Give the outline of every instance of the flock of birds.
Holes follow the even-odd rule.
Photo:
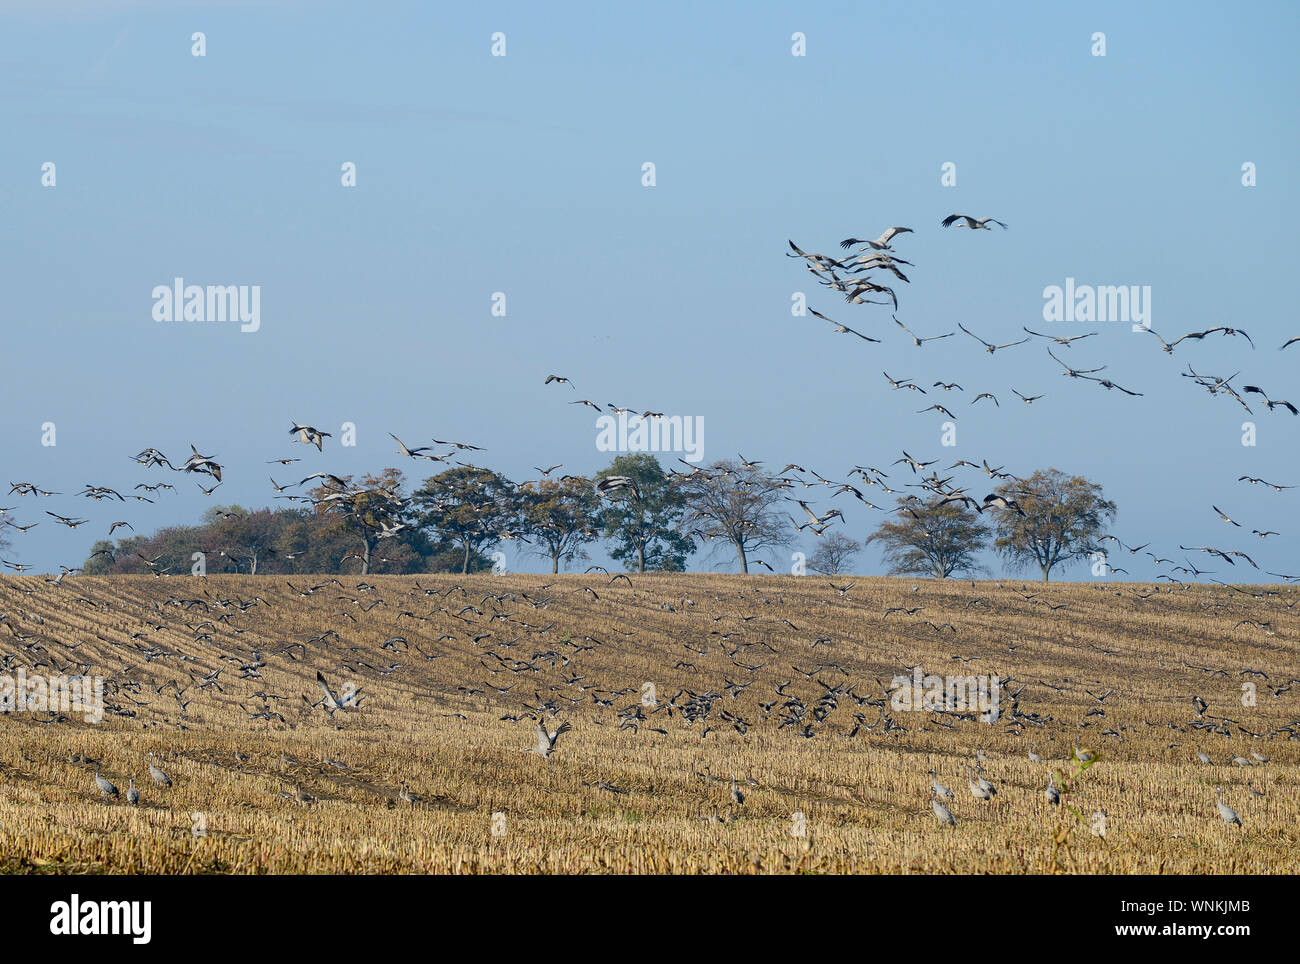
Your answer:
[[[890,306],[894,323],[918,347],[964,333],[990,355],[1038,340],[1049,342],[1045,353],[1066,378],[1097,383],[1101,388],[1139,399],[1146,393],[1119,384],[1104,374],[1107,365],[1084,366],[1067,363],[1052,349],[1070,349],[1078,342],[1097,336],[1095,331],[1071,335],[1047,334],[1024,326],[1025,337],[1003,342],[990,341],[958,322],[957,330],[921,336],[900,319],[897,283],[911,283],[900,267],[913,265],[896,254],[894,243],[914,230],[899,226],[889,227],[872,241],[850,236],[839,243],[846,252],[832,255],[806,251],[790,240],[791,257],[801,260],[822,286],[843,296],[847,303]],[[1198,372],[1191,365],[1181,374],[1213,396],[1229,399],[1253,415],[1248,399],[1257,395],[1267,410],[1299,414],[1292,401],[1277,398],[1258,385],[1240,384],[1240,370],[1226,376]],[[980,512],[992,506],[1019,511],[1014,490],[1011,499],[991,494],[980,500],[936,469],[910,485],[936,495],[940,503],[958,502]],[[1164,352],[1172,355],[1183,342],[1200,342],[1212,335],[1243,339],[1254,349],[1254,342],[1244,329],[1220,324],[1167,341],[1151,328],[1144,329],[1158,340]],[[909,377],[896,377],[885,371],[882,375],[893,391],[926,396],[937,390],[946,396],[967,391],[957,380],[941,378],[926,386]],[[1160,571],[1156,579],[1178,584],[1177,574],[1197,578],[1216,573],[1199,568],[1185,557],[1183,567],[1161,553],[1145,552]],[[1241,560],[1257,570],[1261,568],[1241,549],[1178,545],[1183,552],[1203,552],[1233,567]],[[940,222],[945,229],[956,226],[988,231],[993,224],[1005,230],[1008,226],[1000,220],[952,213]],[[1018,484],[1024,480],[988,463],[959,459],[941,471],[982,468],[988,478]],[[880,470],[857,465],[849,476],[858,475],[865,486],[877,486],[882,493],[895,494]],[[834,326],[836,332],[851,334],[866,342],[881,343],[887,329],[879,337],[841,323],[810,307],[811,315]],[[1243,474],[1236,481],[1266,487],[1280,493],[1296,487],[1296,483],[1281,483]],[[959,417],[952,402],[934,401],[916,414],[934,412],[954,421]],[[914,475],[938,464],[938,460],[921,461],[906,453],[893,464],[904,464]],[[1043,392],[1026,393],[1011,385],[1008,392],[1027,406],[1046,398]],[[846,482],[839,483],[834,494],[849,493],[872,509],[882,509],[865,499],[860,489]],[[999,396],[991,391],[981,391],[971,399],[971,407],[985,400],[1000,408]],[[1282,533],[1267,526],[1250,526],[1251,533],[1263,540]],[[818,536],[825,532],[824,520],[804,505],[812,519],[811,530]],[[1112,535],[1110,541],[1136,555],[1150,544],[1128,546]],[[1235,528],[1244,527],[1215,505],[1212,512]],[[1295,582],[1300,574],[1264,571],[1286,582]],[[782,477],[781,484],[809,484],[801,479]],[[1298,336],[1285,340],[1279,352],[1300,341]],[[905,495],[902,511],[919,501]],[[818,484],[836,485],[813,472]],[[1126,569],[1112,567],[1113,573],[1128,574]]]
[[[744,736],[765,727],[809,740],[873,733],[904,741],[910,730],[980,728],[991,722],[972,709],[938,709],[916,722],[897,711],[893,699],[898,683],[842,666],[830,635],[782,615],[785,597],[762,588],[730,591],[705,587],[701,603],[687,595],[657,608],[687,622],[669,635],[683,652],[670,673],[695,682],[646,701],[639,678],[621,682],[600,668],[586,666],[586,656],[630,644],[646,629],[617,627],[617,640],[566,630],[564,616],[551,613],[573,597],[605,604],[644,606],[650,598],[621,574],[599,590],[588,583],[544,583],[531,590],[492,591],[486,583],[473,596],[469,585],[423,586],[418,578],[405,590],[331,578],[307,585],[290,583],[274,597],[228,595],[204,585],[194,594],[169,593],[152,607],[78,595],[76,589],[27,583],[19,591],[69,613],[79,607],[106,619],[128,638],[97,658],[66,639],[35,611],[37,602],[0,611],[0,620],[18,651],[0,654],[0,671],[104,673],[106,715],[184,730],[196,725],[195,700],[216,701],[212,708],[241,709],[251,724],[291,729],[317,719],[335,728],[368,709],[371,687],[407,678],[414,667],[445,659],[471,668],[448,675],[426,695],[447,716],[463,717],[468,705],[505,708],[501,721],[532,726],[536,742],[520,749],[553,763],[574,723],[564,717],[591,711],[590,725],[646,737],[669,737],[671,722],[703,741],[724,729]],[[1009,674],[998,678],[1003,697],[993,721],[1014,737],[1029,738],[1028,761],[1049,766],[1043,797],[1053,807],[1063,800],[1055,772],[1031,739],[1054,725],[1053,705],[1023,694],[1077,694],[1095,705],[1080,718],[1067,762],[1087,765],[1097,757],[1081,740],[1125,740],[1137,722],[1110,721],[1108,713],[1121,698],[1114,687],[1096,693],[1082,679],[1021,679]],[[1300,718],[1267,730],[1252,730],[1195,693],[1185,722],[1144,721],[1148,727],[1249,742],[1226,762],[1244,768],[1269,765],[1263,741],[1300,739]],[[953,625],[925,621],[924,605],[886,607],[879,620],[899,614],[921,633],[952,639],[953,659],[969,665],[981,657],[961,654],[964,639]],[[979,748],[964,773],[973,799],[990,803],[1000,791],[984,764],[994,761]],[[343,627],[358,608],[380,621],[371,628],[390,633],[379,645],[348,644]],[[930,804],[937,821],[956,827],[954,796],[932,767]],[[285,669],[301,680],[303,664],[315,665],[316,693],[293,695],[282,676],[268,682],[267,672]],[[94,766],[94,785],[105,798],[119,798],[119,789],[102,771],[102,761],[73,754],[70,763]],[[853,585],[831,582],[825,597],[834,606],[851,605]],[[147,774],[159,790],[173,785],[150,753]],[[279,795],[309,806],[317,799],[299,783]],[[322,627],[285,637],[279,627],[286,618]],[[1243,823],[1216,787],[1219,814],[1231,826]],[[746,796],[730,776],[731,820],[741,811]],[[1269,679],[1275,698],[1284,698],[1300,681]],[[888,653],[904,680],[924,670]],[[990,605],[985,595],[959,602],[962,612]],[[130,774],[126,802],[138,806],[141,792]],[[1015,591],[1030,606],[1051,605],[1023,588]],[[418,799],[404,783],[396,799],[415,805]],[[332,685],[327,671],[365,684]],[[1198,743],[1195,758],[1209,768],[1215,762]],[[1224,677],[1228,671],[1184,663],[1185,667]],[[1246,668],[1241,675],[1270,679],[1261,669]],[[760,671],[788,667],[785,680]],[[296,602],[304,609],[294,616],[283,611]],[[612,794],[624,791],[610,783],[597,783]],[[1229,597],[1201,605],[1228,607]],[[770,684],[768,696],[747,691]],[[48,723],[68,721],[52,712]],[[700,778],[727,782],[706,772]]]
[[[676,717],[706,738],[714,729],[729,728],[743,734],[766,721],[813,739],[841,707],[849,709],[853,722],[846,735],[851,739],[860,732],[905,733],[908,727],[890,714],[890,689],[850,676],[838,663],[790,664],[793,671],[818,689],[814,697],[791,690],[792,679],[776,685],[770,699],[759,701],[759,716],[747,719],[727,705],[755,683],[757,671],[778,657],[788,661],[793,653],[776,648],[771,640],[745,639],[746,625],[760,614],[710,613],[713,626],[735,619],[734,629],[711,628],[705,640],[682,643],[688,654],[673,667],[674,671],[695,672],[695,660],[719,646],[733,670],[716,685],[686,688],[649,706],[638,700],[616,709],[616,702],[639,690],[635,685],[603,690],[578,672],[581,655],[610,644],[586,634],[572,639],[544,615],[555,599],[553,582],[530,592],[485,593],[475,601],[466,586],[409,589],[406,599],[385,599],[377,587],[362,580],[349,588],[336,578],[310,585],[287,585],[303,601],[335,589],[341,609],[334,620],[354,619],[349,607],[393,612],[394,626],[452,619],[458,630],[437,635],[430,650],[423,647],[428,640],[395,632],[381,647],[395,658],[385,666],[365,661],[358,646],[335,670],[355,676],[365,671],[377,680],[399,673],[413,659],[432,661],[447,655],[438,644],[466,643],[488,679],[465,679],[458,689],[467,698],[492,692],[504,697],[526,679],[535,696],[501,719],[516,723],[528,719],[535,728],[536,744],[525,749],[551,762],[572,723],[547,724],[567,709],[589,705],[613,712],[610,724],[635,733],[668,733],[660,719]],[[173,594],[131,636],[133,662],[110,674],[111,712],[128,718],[161,699],[176,701],[175,725],[187,726],[188,708],[197,693],[224,692],[232,677],[255,688],[240,704],[250,720],[291,724],[289,705],[300,701],[270,692],[259,682],[272,657],[290,665],[304,658],[309,645],[341,636],[334,625],[271,649],[264,640],[248,647],[240,638],[255,627],[237,624],[270,604],[261,598],[225,597],[204,587],[198,595]],[[1024,481],[1000,465],[961,459],[942,469],[905,451],[889,467],[901,466],[902,481],[879,468],[859,464],[838,480],[791,462],[765,480],[777,488],[790,490],[805,519],[789,518],[797,531],[810,530],[819,537],[846,518],[837,507],[824,512],[813,505],[807,490],[830,490],[830,498],[848,495],[870,509],[885,511],[867,499],[865,489],[901,496],[903,511],[923,501],[917,490],[944,503],[961,503],[980,513],[996,508],[1023,513],[1014,497],[991,493],[979,499],[947,473],[960,469],[984,474],[990,481],[1017,483]],[[790,248],[824,287],[843,296],[846,302],[890,307],[895,325],[920,349],[930,342],[957,336],[957,331],[920,335],[898,318],[898,285],[910,283],[903,269],[913,266],[895,253],[894,243],[912,229],[893,226],[873,239],[845,238],[837,256],[806,252],[790,241]],[[365,486],[322,470],[283,484],[270,477],[276,498],[342,512],[354,511],[364,495],[367,512],[379,516],[378,538],[391,538],[408,527],[409,501],[391,481]],[[959,323],[958,329],[990,355],[1040,340],[1063,377],[1090,382],[1137,399],[1146,393],[1119,385],[1103,374],[1108,366],[1076,367],[1058,355],[1097,333],[1054,336],[1025,328],[1025,337],[1005,342],[988,340]],[[91,669],[77,658],[74,647],[27,625],[33,614],[21,611],[0,611],[0,622],[34,667]],[[1227,375],[1198,372],[1190,366],[1182,375],[1212,396],[1227,398],[1250,413],[1251,396],[1258,396],[1267,410],[1297,413],[1296,406],[1258,386],[1238,383],[1240,371]],[[221,667],[190,675],[190,686],[167,688],[140,670],[156,661],[193,662],[178,638],[197,644],[222,639]],[[222,485],[226,467],[191,444],[191,454],[177,465],[157,448],[146,448],[131,457],[138,467],[201,477],[198,486],[208,496]],[[318,698],[301,697],[300,715],[361,713],[362,690],[338,691],[317,671]],[[1300,738],[1300,719],[1269,733],[1251,733],[1236,720],[1212,716],[1198,695],[1188,728],[1232,736]],[[168,481],[142,481],[127,493],[89,482],[74,497],[121,506],[129,502],[148,503],[176,487]],[[431,439],[430,444],[409,445],[393,434],[398,454],[407,459],[449,464],[484,448],[469,443]],[[1150,543],[1129,543],[1107,535],[1119,550],[1149,555],[1163,571],[1158,578],[1174,585],[1214,573],[1149,550]],[[928,386],[882,373],[893,391],[933,399],[967,391],[955,380],[939,378]],[[732,476],[738,482],[763,469],[763,463],[740,456],[739,462],[722,468],[704,468],[679,460],[687,469],[669,468],[672,479],[697,478],[701,473]],[[1028,683],[1011,694],[1000,719],[1014,732],[1021,735],[1046,722],[1038,712],[1021,706],[1018,697]],[[1200,342],[1213,335],[1254,343],[1244,330],[1221,325],[1168,340],[1150,331],[1169,355],[1185,342]],[[1202,553],[1234,568],[1238,562],[1260,569],[1248,553],[1233,547],[1178,544],[1183,553]],[[954,828],[953,794],[931,769],[931,806],[935,819]],[[990,802],[998,791],[979,760],[967,767],[967,786],[975,800]],[[80,569],[64,566],[45,592],[69,592],[64,604],[109,607],[69,590]],[[324,454],[329,433],[291,419],[290,440]],[[601,497],[641,499],[635,479],[613,476],[595,483]],[[952,214],[941,225],[988,231],[1008,227],[1000,220]],[[9,496],[41,500],[61,495],[32,481],[10,482]],[[1212,510],[1232,531],[1248,529],[1261,540],[1279,535],[1275,530],[1238,521],[1215,505]],[[662,412],[629,408],[584,398],[568,404],[662,419]],[[12,506],[0,508],[0,526],[13,533],[24,534],[40,523],[18,523]],[[813,311],[812,316],[865,343],[884,340]],[[1278,589],[1246,589],[1224,583],[1233,592],[1257,601],[1280,602]],[[95,785],[105,797],[118,797],[118,788],[102,774],[100,760],[73,760],[95,765]],[[74,530],[91,522],[79,513],[65,514],[45,510],[54,523]],[[176,561],[139,556],[155,577],[171,575]],[[1296,486],[1242,474],[1236,481],[1284,492]],[[1240,814],[1222,801],[1222,790],[1216,787],[1218,812],[1226,824],[1241,826]],[[156,787],[171,787],[171,780],[149,756],[148,772]],[[1061,791],[1051,773],[1042,794],[1049,805],[1060,805]],[[1238,766],[1264,765],[1268,758],[1257,752],[1232,758]],[[1238,623],[1272,636],[1271,620],[1245,619]],[[955,419],[951,403],[934,402],[923,410]],[[570,378],[550,373],[543,384],[577,390]],[[887,608],[882,619],[896,613],[914,619],[924,606]],[[736,809],[746,802],[733,774],[730,781],[730,801]],[[0,654],[0,669],[11,670],[23,659],[16,653]],[[0,566],[21,574],[32,568],[22,562],[0,558]],[[1025,405],[1034,405],[1046,396],[1009,389]],[[113,519],[106,534],[135,529],[130,520]],[[1000,408],[999,396],[983,390],[969,404],[987,401]],[[1071,760],[1087,764],[1090,752],[1076,744]],[[131,775],[127,802],[138,805],[141,796]],[[928,623],[933,633],[957,632],[951,623]],[[610,579],[606,592],[621,581],[632,592],[632,579],[620,574]],[[601,598],[595,587],[584,585],[567,591]],[[314,801],[308,792],[297,786],[292,796],[303,804]],[[748,600],[774,605],[762,590],[754,589]],[[844,600],[852,587],[832,585],[835,600]],[[820,635],[809,643],[811,653],[832,642]],[[936,725],[951,727],[964,716],[950,713]],[[1300,581],[1300,574],[1267,573],[1288,583]],[[1074,686],[1069,680],[1045,685],[1059,693]],[[541,478],[549,478],[564,465],[537,468]],[[287,456],[271,462],[286,468],[302,459]],[[800,631],[788,618],[777,621],[797,635]],[[404,785],[399,798],[412,803],[415,798]],[[1279,685],[1283,694],[1300,680],[1294,678]],[[65,647],[63,666],[51,647]],[[497,538],[523,538],[521,533],[499,532]],[[634,628],[619,631],[626,639],[638,635]],[[695,601],[683,598],[679,607],[690,610]],[[1198,748],[1198,759],[1209,765],[1210,757]],[[1300,341],[1298,337],[1285,341],[1281,351]],[[1029,760],[1044,762],[1030,747]],[[432,603],[428,612],[421,612],[420,601]],[[715,595],[714,603],[734,602]],[[979,657],[952,656],[967,662]],[[112,557],[112,548],[97,551]]]
[[[741,485],[752,485],[760,472],[763,485],[802,493],[787,497],[801,509],[803,520],[788,516],[795,530],[822,536],[833,526],[848,523],[840,508],[814,508],[807,490],[828,486],[831,498],[849,495],[871,511],[912,513],[928,496],[940,504],[959,503],[981,514],[992,507],[1021,513],[1016,487],[1024,480],[985,458],[978,463],[961,457],[940,470],[938,459],[917,459],[904,450],[892,464],[911,471],[910,481],[899,481],[880,468],[858,464],[837,480],[789,462],[777,473],[766,472],[761,462],[740,457],[739,464],[706,468],[678,459],[685,470],[669,467],[670,481],[724,476]],[[900,266],[912,266],[896,254],[894,244],[913,229],[892,226],[870,241],[851,236],[839,243],[845,252],[834,256],[806,252],[790,241],[792,252],[822,284],[851,302],[893,306],[893,322],[918,346],[957,335],[957,331],[920,336],[899,319],[896,283],[910,283]],[[364,500],[365,512],[378,519],[377,539],[388,539],[408,529],[411,504],[392,479],[366,485],[320,470],[284,484],[269,477],[274,499],[350,514]],[[1066,378],[1091,382],[1134,398],[1146,394],[1116,383],[1104,374],[1107,365],[1077,366],[1066,362],[1052,348],[1066,349],[1097,334],[1051,335],[1024,327],[1025,337],[1005,342],[988,341],[961,323],[956,327],[990,354],[1011,349],[1036,339],[1049,342],[1045,353]],[[1297,412],[1296,406],[1256,385],[1234,386],[1241,371],[1224,376],[1198,372],[1190,366],[1182,375],[1214,396],[1228,398],[1252,414],[1248,398],[1258,395],[1268,411]],[[139,467],[167,469],[212,480],[197,487],[209,497],[223,482],[225,466],[191,445],[191,454],[178,465],[156,448],[148,447],[131,457]],[[932,404],[916,411],[955,420],[959,417],[952,401],[934,401],[933,391],[949,399],[967,391],[958,380],[939,378],[927,386],[885,371],[882,375],[893,391],[930,398]],[[471,443],[435,439],[412,447],[390,432],[400,456],[419,461],[465,466],[462,457],[485,450]],[[1120,550],[1143,551],[1158,571],[1156,578],[1171,583],[1219,574],[1199,567],[1185,555],[1180,566],[1169,548],[1150,552],[1148,543],[1127,545],[1117,537],[1107,536]],[[176,486],[166,481],[145,481],[125,494],[103,484],[88,483],[74,495],[101,503],[150,503]],[[1235,569],[1238,562],[1260,569],[1250,554],[1236,547],[1178,544],[1183,553],[1204,553]],[[1220,325],[1167,341],[1152,330],[1166,354],[1188,341],[1199,342],[1214,334],[1254,342],[1243,329]],[[981,471],[992,481],[1013,487],[979,497],[949,473],[961,470]],[[330,433],[292,419],[287,433],[292,441],[322,452]],[[633,479],[617,476],[601,480],[596,489],[602,496],[641,499]],[[568,404],[649,419],[664,418],[664,412],[580,399]],[[943,227],[963,226],[971,230],[1007,229],[1001,220],[954,214],[942,219]],[[1247,529],[1261,540],[1282,535],[1271,526],[1240,522],[1214,504],[1211,511],[1233,529]],[[41,522],[21,523],[12,515],[18,506],[0,506],[0,533],[24,534]],[[31,481],[11,482],[8,495],[44,499],[60,494]],[[54,523],[74,530],[91,522],[82,513],[45,511]],[[1285,493],[1297,485],[1243,474],[1236,481]],[[835,321],[811,307],[812,315],[868,343],[884,340]],[[151,559],[136,553],[152,573],[166,576],[180,560]],[[866,489],[901,498],[896,507],[887,509],[868,499]],[[540,477],[516,484],[522,489],[549,478],[564,465],[536,466]],[[1047,397],[1042,392],[1025,393],[1012,385],[1010,393],[1028,407]],[[21,574],[33,569],[28,563],[0,556],[0,567]],[[111,519],[106,534],[110,539],[118,530],[137,531],[129,519]],[[570,377],[551,373],[543,383],[577,390]],[[987,401],[1000,408],[999,396],[990,390],[974,394],[970,406]],[[495,538],[529,541],[523,532],[503,531],[488,533]],[[65,564],[51,582],[60,582],[82,570]],[[1285,582],[1300,581],[1300,574],[1263,571]],[[286,467],[302,460],[285,456],[270,463]],[[91,553],[113,560],[115,550],[109,547]],[[1280,351],[1300,341],[1299,336],[1286,340]],[[1128,575],[1126,568],[1111,566],[1113,573]],[[772,571],[769,561],[757,558],[756,563]],[[562,474],[560,482],[581,478]]]
[[[942,801],[954,801],[954,792],[938,781],[937,772],[933,767],[929,772],[931,776],[931,811],[940,823],[956,828],[957,820],[953,812]],[[967,766],[969,791],[976,800],[991,801],[998,793],[997,786],[987,779],[982,765]],[[1218,813],[1225,825],[1243,827],[1242,821],[1237,811],[1222,801],[1222,788],[1215,786]],[[1050,807],[1059,807],[1062,801],[1061,791],[1056,785],[1056,770],[1049,770],[1047,785],[1043,791],[1043,798]],[[1094,754],[1077,746],[1070,760],[1078,764],[1086,764],[1092,760]],[[1041,764],[1047,762],[1031,748],[1027,754],[1029,761]],[[1098,818],[1104,819],[1104,809],[1094,813],[1094,825],[1099,827]],[[1198,750],[1198,755],[1206,765],[1212,762],[1207,755]],[[1267,763],[1269,758],[1255,752],[1257,763]],[[1257,765],[1247,763],[1241,765]]]

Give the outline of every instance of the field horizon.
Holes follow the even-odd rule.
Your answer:
[[[73,577],[56,586],[38,577],[0,577],[0,675],[103,677],[103,722],[69,712],[11,712],[0,717],[0,864],[5,873],[851,872],[879,873],[1295,873],[1299,827],[1298,588],[767,575],[592,573],[359,576]],[[899,680],[918,675],[996,680],[996,720],[972,711],[899,708]],[[931,807],[931,771],[950,790],[955,827],[940,823]],[[549,760],[535,752],[537,717],[559,733]],[[991,800],[978,800],[967,784],[976,766],[997,790]],[[1216,808],[1216,786],[1242,823],[1227,825]],[[173,786],[157,787],[149,772],[150,752]],[[95,784],[96,763],[120,794],[107,797]],[[1051,773],[1065,798],[1055,807],[1043,796]],[[322,706],[321,673],[339,709]],[[130,779],[142,796],[137,807],[124,801]]]

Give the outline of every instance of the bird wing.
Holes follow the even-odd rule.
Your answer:
[[[319,670],[317,676],[318,683],[324,695],[327,705],[334,709],[340,708],[339,702],[332,692],[325,678]]]

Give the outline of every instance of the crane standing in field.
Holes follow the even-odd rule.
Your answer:
[[[172,786],[172,782],[168,775],[153,763],[153,753],[149,753],[149,772],[151,777],[158,786],[163,787],[168,787]]]
[[[955,827],[956,823],[955,817],[949,809],[939,802],[938,796],[932,792],[932,798],[931,803],[932,811],[937,819],[944,824]]]
[[[982,777],[977,777],[973,767],[968,767],[969,774],[968,785],[973,796],[980,800],[990,801],[996,792],[992,785]]]
[[[953,799],[953,794],[951,790],[937,781],[937,774],[935,768],[931,768],[930,773],[932,777],[932,790],[935,796],[939,799],[949,800]]]
[[[1216,787],[1217,799],[1217,806],[1221,817],[1225,824],[1229,826],[1235,824],[1239,827],[1243,825],[1238,813],[1234,809],[1223,802],[1222,797],[1222,791],[1220,787]]]
[[[97,763],[94,779],[98,788],[105,797],[118,797],[118,788],[106,778],[102,776],[100,770],[102,765]]]

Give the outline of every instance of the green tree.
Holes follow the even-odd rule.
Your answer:
[[[520,491],[522,506],[522,525],[526,534],[535,540],[534,551],[550,559],[553,573],[559,573],[560,563],[588,557],[583,547],[597,538],[597,522],[599,502],[591,480],[581,477],[567,476],[560,480],[545,479],[524,486]]]
[[[635,482],[639,495],[628,489],[614,491],[604,498],[598,520],[603,535],[615,542],[609,554],[631,571],[663,570],[683,572],[687,558],[694,550],[694,543],[677,531],[677,525],[685,510],[684,500],[671,484],[656,457],[646,453],[618,455],[608,467],[597,473],[596,481],[612,476],[626,476]]]
[[[467,573],[480,552],[495,545],[503,538],[518,538],[521,528],[521,501],[515,485],[507,478],[488,469],[472,466],[456,466],[426,480],[422,488],[414,493],[413,500],[419,510],[418,524],[458,547],[461,553],[461,571]]]
[[[748,555],[761,549],[790,544],[791,538],[785,515],[777,509],[785,499],[783,482],[764,473],[757,464],[723,460],[689,474],[676,477],[676,488],[687,505],[678,529],[706,540],[722,540],[734,547],[742,572],[748,574]]]
[[[102,539],[94,542],[91,549],[91,554],[83,564],[83,572],[88,575],[100,575],[107,574],[112,571],[115,558],[115,548],[112,540]]]
[[[1037,566],[1045,583],[1054,567],[1064,567],[1100,549],[1098,541],[1117,512],[1116,504],[1104,497],[1102,487],[1081,476],[1070,476],[1054,468],[1036,471],[1030,478],[1004,483],[995,492],[1009,504],[993,509],[997,535],[993,546],[1013,569]]]
[[[989,530],[978,512],[963,502],[943,502],[941,496],[934,495],[927,501],[900,499],[893,519],[887,517],[866,540],[867,545],[877,541],[885,546],[884,558],[891,574],[920,574],[944,579],[958,573],[979,571],[978,554],[986,546]]]

